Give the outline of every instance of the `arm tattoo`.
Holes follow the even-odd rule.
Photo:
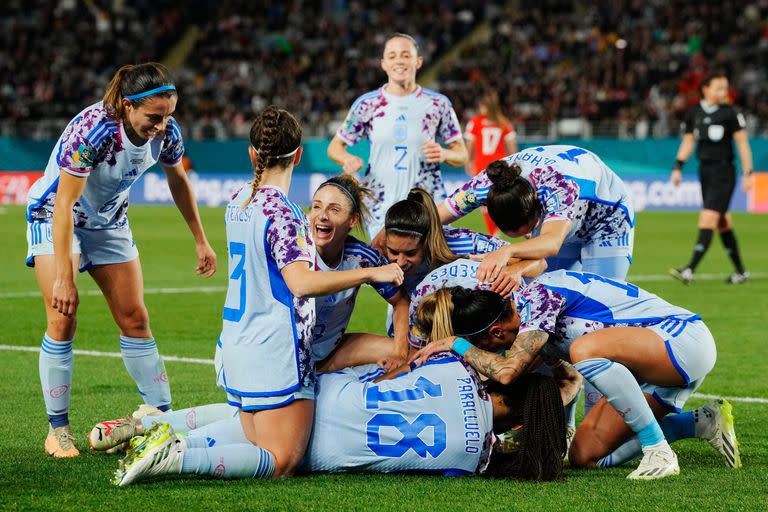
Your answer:
[[[464,357],[467,362],[482,374],[498,382],[509,383],[517,379],[521,374],[525,372],[548,339],[548,333],[541,331],[530,331],[519,336],[505,356],[484,351],[475,347],[469,348]]]

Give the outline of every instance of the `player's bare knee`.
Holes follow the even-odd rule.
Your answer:
[[[49,319],[47,323],[47,335],[52,338],[58,341],[62,341],[71,340],[74,336],[76,329],[76,317],[66,317],[63,315],[58,315],[56,317]]]
[[[149,331],[149,317],[148,312],[145,306],[141,305],[120,313],[120,317],[118,322],[119,326],[124,333],[129,336],[142,337],[146,336]]]
[[[599,344],[594,341],[588,336],[577,339],[570,347],[569,352],[572,364],[594,357],[598,357],[598,348]]]
[[[598,457],[596,457],[593,448],[587,444],[589,443],[578,442],[574,438],[574,442],[571,445],[569,452],[568,458],[570,466],[575,468],[584,469],[594,467],[596,464]]]

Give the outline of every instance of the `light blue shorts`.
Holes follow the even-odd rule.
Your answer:
[[[139,256],[130,228],[126,226],[122,228],[95,230],[75,227],[72,245],[72,254],[80,254],[79,269],[82,272],[93,266],[100,265],[122,263],[134,260]],[[34,257],[54,254],[52,231],[52,224],[44,222],[32,222],[27,224],[27,236],[28,248],[26,260],[27,266],[34,267]]]
[[[302,386],[295,391],[289,393],[264,397],[242,396],[234,393],[227,389],[226,382],[226,375],[223,366],[221,349],[222,347],[220,339],[216,345],[214,360],[214,366],[216,378],[216,385],[225,391],[227,395],[227,403],[241,410],[248,412],[281,408],[288,405],[296,400],[315,400],[315,386]]]
[[[681,411],[686,401],[701,384],[706,376],[713,369],[717,356],[716,345],[713,337],[709,330],[703,322],[697,316],[686,319],[682,318],[669,318],[658,324],[647,327],[661,336],[665,343],[670,359],[677,370],[685,380],[686,386],[666,387],[645,383],[641,383],[641,389],[652,396],[663,405],[677,412]]]

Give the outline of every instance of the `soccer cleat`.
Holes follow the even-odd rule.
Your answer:
[[[524,431],[524,426],[517,426],[498,436],[499,442],[494,446],[494,450],[500,453],[510,454],[518,452],[520,448]]]
[[[127,455],[120,463],[113,480],[114,484],[122,487],[132,483],[152,478],[157,476],[179,474],[182,468],[184,443],[176,437],[172,428],[168,423],[161,422],[149,429],[141,441],[134,443]]]
[[[696,422],[704,422],[708,424],[702,428],[702,438],[707,440],[711,446],[721,453],[727,466],[731,468],[741,468],[740,452],[734,426],[734,417],[731,404],[727,400],[718,399],[699,408],[694,411]]]
[[[686,268],[678,269],[673,268],[669,270],[670,275],[676,279],[687,285],[691,284],[694,278],[693,272],[690,268]]]
[[[728,284],[742,284],[748,281],[750,275],[747,271],[741,273],[737,272],[732,273],[725,281]]]
[[[54,428],[49,425],[49,431],[45,443],[45,450],[48,455],[58,458],[69,458],[79,456],[79,452],[74,443],[75,439],[71,432],[70,425],[65,425],[60,427]]]
[[[122,418],[115,420],[100,422],[92,429],[88,436],[91,448],[91,450],[102,451],[109,450],[122,444],[134,437],[143,430],[141,422],[132,418]]]
[[[132,417],[137,420],[140,420],[146,417],[153,416],[161,416],[164,412],[154,406],[146,404],[141,404],[136,411],[132,412]]]
[[[575,435],[576,430],[575,427],[569,425],[566,429],[566,448],[565,455],[563,461],[565,464],[569,464],[569,451]]]
[[[658,479],[679,474],[680,470],[676,454],[672,450],[668,443],[665,442],[660,445],[643,448],[643,457],[637,469],[628,475],[627,479],[636,480],[649,480]]]

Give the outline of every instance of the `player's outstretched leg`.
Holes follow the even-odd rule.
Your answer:
[[[180,473],[182,462],[182,441],[177,438],[170,425],[166,423],[158,423],[152,429],[148,430],[142,440],[131,448],[124,459],[119,462],[119,467],[112,482],[119,486],[125,486],[135,482],[158,476],[176,474]]]

